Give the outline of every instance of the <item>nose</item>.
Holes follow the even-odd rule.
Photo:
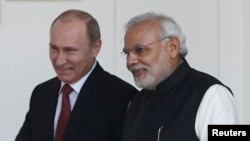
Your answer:
[[[56,65],[59,66],[60,66],[66,63],[67,61],[67,59],[65,58],[67,58],[65,53],[61,52],[59,52],[57,57],[56,58]]]
[[[133,65],[138,63],[138,59],[137,55],[135,55],[132,51],[128,54],[127,59],[127,67],[133,66]]]

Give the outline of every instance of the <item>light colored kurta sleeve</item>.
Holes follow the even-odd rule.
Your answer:
[[[239,123],[238,118],[238,114],[236,106],[234,97],[233,96],[228,89],[221,85],[217,84],[210,86],[208,90],[206,92],[202,100],[196,115],[195,128],[196,134],[200,141],[207,141],[208,139],[208,134],[207,136],[208,130],[208,125],[211,124],[237,124]]]

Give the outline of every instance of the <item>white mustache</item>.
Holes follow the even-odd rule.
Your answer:
[[[137,66],[133,66],[129,67],[129,71],[133,72],[134,71],[138,69],[149,70],[151,68],[145,65],[135,65]]]

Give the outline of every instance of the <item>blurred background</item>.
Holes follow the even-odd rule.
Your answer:
[[[94,16],[100,24],[103,43],[101,51],[98,57],[100,64],[108,71],[118,76],[134,85],[132,76],[125,66],[125,61],[120,54],[123,47],[124,26],[127,21],[134,16],[145,12],[152,11],[163,13],[173,17],[181,27],[186,36],[189,53],[186,58],[191,66],[199,70],[210,74],[221,80],[224,84],[230,87],[234,93],[239,112],[241,124],[250,124],[250,102],[249,104],[250,96],[248,90],[250,86],[250,65],[247,60],[250,60],[249,52],[250,52],[250,0],[161,0],[0,0],[0,114],[0,141],[13,141],[23,122],[26,113],[28,109],[30,96],[33,89],[37,84],[56,76],[49,60],[49,30],[51,22],[62,12],[69,9],[80,9],[88,12]]]

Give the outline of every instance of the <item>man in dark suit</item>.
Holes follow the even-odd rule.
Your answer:
[[[137,91],[134,87],[119,78],[104,71],[96,59],[101,47],[100,29],[97,21],[89,14],[83,11],[77,10],[68,10],[59,15],[52,23],[50,31],[50,59],[57,75],[57,77],[51,79],[35,87],[31,96],[29,109],[22,127],[16,137],[16,141],[102,141],[120,141],[121,139],[124,120],[129,102]],[[69,117],[66,121],[66,129],[58,125],[61,120],[61,114],[65,106],[64,102],[68,100]],[[63,99],[65,95],[62,91],[64,85],[69,85],[73,90],[68,96],[67,100]],[[61,140],[58,136],[62,135]],[[58,134],[59,129],[62,132]]]

